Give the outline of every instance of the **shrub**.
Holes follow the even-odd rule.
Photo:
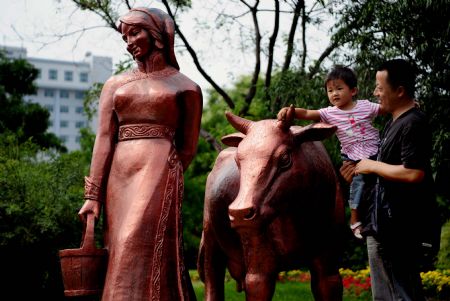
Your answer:
[[[446,270],[438,270],[426,272],[422,272],[421,275],[423,286],[424,292],[427,297],[435,298],[439,300],[450,300],[450,269]]]

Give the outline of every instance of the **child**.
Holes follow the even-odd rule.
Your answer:
[[[300,119],[320,121],[337,126],[337,130],[336,134],[341,144],[342,160],[357,162],[364,158],[370,158],[377,155],[379,143],[379,131],[372,126],[372,120],[380,113],[380,106],[367,100],[361,100],[353,101],[353,97],[357,94],[357,81],[355,73],[349,68],[341,66],[335,66],[328,74],[325,81],[325,87],[329,101],[333,106],[316,110],[311,110],[300,108],[295,108],[295,117]],[[349,204],[351,209],[350,227],[355,237],[362,239],[361,230],[361,224],[358,214],[358,208],[361,199],[364,186],[363,174],[353,176],[353,178],[350,188]],[[283,119],[287,111],[288,107],[281,109],[278,115],[278,119]]]

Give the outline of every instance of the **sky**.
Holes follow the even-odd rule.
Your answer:
[[[113,58],[114,65],[127,57],[125,45],[118,33],[104,25],[103,21],[93,13],[80,11],[68,0],[0,0],[0,45],[26,47],[28,57],[46,58],[71,61],[81,61],[87,52],[100,56],[108,56]],[[219,85],[229,87],[241,74],[251,74],[254,60],[252,49],[248,48],[245,41],[249,33],[236,26],[216,28],[217,20],[213,17],[219,9],[214,0],[203,0],[201,6],[195,6],[187,12],[183,12],[179,20],[180,28],[191,42],[198,54],[205,69]],[[176,46],[177,58],[182,72],[198,83],[203,90],[211,87],[197,70],[189,54],[183,49],[181,40],[176,36]],[[329,39],[326,28],[318,28],[309,34],[308,43],[313,46],[311,50],[312,56],[318,56],[320,52],[328,43]],[[144,1],[136,0],[137,6],[146,6],[164,9],[163,5],[157,0]],[[261,14],[260,23],[264,33],[267,38],[273,25]],[[248,16],[237,20],[239,24],[251,26],[251,20]],[[281,28],[287,29],[289,24],[283,21],[291,18],[281,18]],[[263,5],[272,3],[272,0],[262,0]],[[223,5],[220,9],[232,3],[223,0]],[[119,13],[124,14],[127,10],[123,8]],[[75,33],[64,37],[60,37],[68,33]],[[280,45],[280,54],[284,51]]]

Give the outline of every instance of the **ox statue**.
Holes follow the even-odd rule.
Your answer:
[[[292,126],[293,107],[287,115],[292,117],[282,120],[263,120],[255,122],[244,119],[227,112],[226,116],[231,125],[240,132],[223,137],[222,141],[230,147],[221,151],[207,180],[205,196],[203,230],[198,260],[199,275],[205,284],[205,301],[224,300],[224,279],[226,267],[236,282],[238,291],[244,290],[247,301],[263,301],[272,299],[278,272],[307,266],[311,274],[311,289],[315,300],[342,300],[342,284],[338,269],[338,262],[340,258],[344,220],[344,205],[335,171],[327,153],[320,141],[336,132],[336,127],[323,123],[317,123],[304,127]]]

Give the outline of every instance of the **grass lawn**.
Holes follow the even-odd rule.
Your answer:
[[[274,294],[273,301],[314,301],[313,297],[310,290],[310,283],[292,282],[277,282],[276,286],[276,290]],[[245,301],[245,295],[243,292],[239,294],[236,290],[235,280],[225,282],[225,300],[230,301]],[[204,286],[202,282],[196,279],[193,283],[194,288],[198,301],[204,301]],[[361,298],[353,298],[344,296],[344,301],[351,301],[364,300]]]

